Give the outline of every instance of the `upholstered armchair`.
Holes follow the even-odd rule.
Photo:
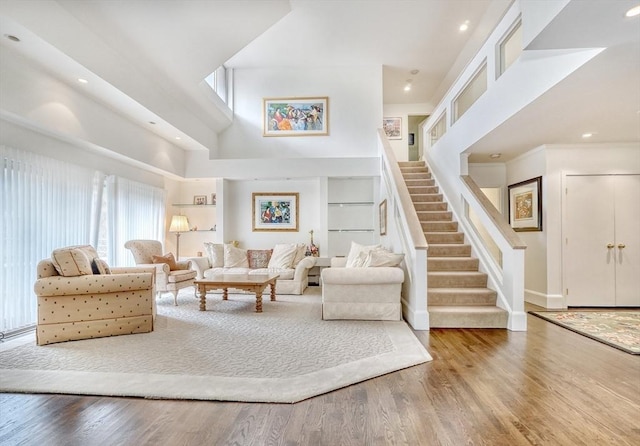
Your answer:
[[[153,330],[155,307],[154,270],[150,268],[109,268],[107,264],[99,258],[94,248],[88,244],[58,249],[53,251],[51,258],[40,261],[37,267],[37,279],[33,286],[37,301],[37,345],[43,345],[66,341],[129,334],[149,332]]]
[[[194,280],[197,273],[191,269],[191,261],[177,261],[173,260],[173,256],[163,256],[161,242],[154,240],[131,240],[125,243],[125,248],[130,250],[138,267],[150,267],[155,269],[156,273],[156,292],[159,294],[169,292],[173,294],[174,298],[174,305],[177,305],[177,296],[179,290],[187,287],[194,287],[194,296],[195,292]]]

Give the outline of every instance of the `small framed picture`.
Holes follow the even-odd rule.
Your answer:
[[[206,205],[207,203],[207,196],[205,195],[195,195],[194,197],[193,204],[196,205]]]
[[[216,205],[217,203],[216,193],[212,193],[211,198],[211,203],[212,205]]]
[[[514,184],[508,186],[509,216],[509,222],[512,228],[517,232],[536,231],[542,231],[542,177],[538,177]]]
[[[383,128],[388,139],[393,140],[402,139],[402,118],[398,117],[384,117],[383,120]]]

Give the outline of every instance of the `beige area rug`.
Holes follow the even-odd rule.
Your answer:
[[[230,295],[228,302],[213,294],[207,297],[207,312],[201,312],[191,289],[182,290],[178,298],[179,306],[174,308],[170,294],[159,300],[155,330],[149,333],[67,342],[38,347],[33,336],[0,344],[0,392],[49,393],[137,397],[160,399],[182,399],[293,403],[362,381],[428,361],[432,359],[405,322],[359,321],[321,321],[321,303],[318,288],[311,288],[304,296],[278,296],[276,303],[265,299],[262,313],[255,313],[255,297],[248,295]]]

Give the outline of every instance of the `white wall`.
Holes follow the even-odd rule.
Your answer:
[[[368,157],[377,155],[376,130],[381,126],[382,114],[382,67],[311,67],[307,70],[291,69],[234,69],[234,123],[219,135],[219,147],[216,157],[224,159],[283,158]],[[276,137],[262,137],[262,111],[264,98],[279,98],[328,97],[328,136]]]
[[[277,243],[309,243],[310,239],[309,231],[314,229],[314,243],[319,246],[321,256],[326,254],[327,241],[326,236],[326,183],[318,178],[310,179],[293,179],[289,181],[225,181],[224,188],[224,234],[218,234],[220,242],[227,242],[231,240],[238,240],[242,249],[271,249]],[[299,193],[298,207],[299,227],[298,231],[253,232],[252,195],[255,192]]]
[[[434,107],[433,104],[427,103],[418,103],[416,104],[384,104],[383,110],[384,116],[382,117],[400,117],[402,120],[402,139],[398,140],[388,140],[398,161],[408,161],[408,115],[429,115],[432,111]],[[416,133],[416,145],[418,140],[418,136]],[[380,128],[382,124],[381,123],[377,125]]]

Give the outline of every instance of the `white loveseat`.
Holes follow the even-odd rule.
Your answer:
[[[378,246],[364,246],[353,243],[348,257],[337,257],[331,259],[331,267],[323,269],[321,274],[322,280],[322,318],[326,320],[337,319],[376,320],[401,320],[402,316],[401,297],[402,284],[404,280],[404,270],[399,266],[403,258],[403,254],[393,254]]]
[[[305,257],[306,246],[302,244],[276,244],[273,249],[265,249],[255,250],[238,248],[231,244],[224,244],[204,243],[206,256],[190,258],[193,268],[197,274],[197,279],[208,278],[216,274],[255,274],[276,273],[280,275],[276,283],[276,294],[301,295],[308,286],[308,272],[315,264],[315,257]]]

